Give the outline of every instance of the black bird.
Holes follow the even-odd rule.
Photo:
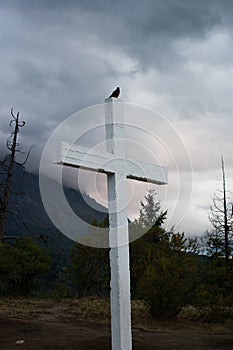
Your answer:
[[[118,98],[120,94],[120,89],[118,86],[112,93],[109,97],[110,98],[115,97],[113,98]]]

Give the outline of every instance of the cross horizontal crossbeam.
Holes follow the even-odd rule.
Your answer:
[[[126,178],[140,181],[147,182],[159,185],[167,184],[167,169],[161,166],[139,161],[129,159],[126,157],[117,157],[113,154],[106,152],[99,152],[93,151],[88,148],[82,146],[72,145],[66,142],[62,142],[60,151],[62,152],[58,156],[57,163],[72,167],[103,173],[108,175],[120,172],[125,175]]]

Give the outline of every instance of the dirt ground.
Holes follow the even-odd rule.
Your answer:
[[[28,350],[76,350],[87,350],[91,349],[100,350],[106,350],[111,349],[111,338],[110,327],[109,304],[104,301],[93,299],[75,300],[63,302],[28,300],[8,300],[0,300],[0,350],[13,350],[17,349]],[[212,350],[216,349],[221,350],[233,350],[233,324],[203,324],[196,322],[192,322],[181,319],[168,322],[154,321],[150,316],[148,311],[143,303],[134,303],[132,307],[133,329],[133,350],[151,349],[158,350]]]

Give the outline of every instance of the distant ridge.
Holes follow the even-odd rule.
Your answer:
[[[53,224],[50,220],[43,206],[40,194],[39,185],[39,176],[25,171],[21,167],[16,166],[14,171],[13,180],[13,190],[18,193],[21,192],[20,196],[12,193],[11,198],[10,211],[18,215],[8,215],[7,220],[7,235],[12,236],[30,236],[32,237],[39,234],[44,234],[48,236],[58,245],[67,253],[74,242],[69,239],[61,233]],[[81,194],[80,191],[72,189],[73,188],[63,187],[68,201],[74,211],[78,214],[81,219],[88,223],[92,223],[94,219],[101,221],[107,216],[107,209],[85,194]],[[50,186],[54,187],[55,192],[58,185],[56,181],[48,179]],[[91,203],[94,205],[90,206],[86,203]],[[28,231],[26,227],[30,229]]]

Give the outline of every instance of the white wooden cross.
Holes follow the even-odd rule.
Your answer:
[[[63,142],[60,163],[65,165],[103,173],[107,174],[108,192],[109,230],[110,263],[111,271],[111,316],[112,338],[112,350],[132,350],[131,324],[130,274],[129,265],[129,247],[128,224],[128,214],[127,207],[128,203],[127,190],[127,179],[133,179],[160,185],[167,184],[167,170],[163,167],[138,161],[131,160],[126,157],[125,147],[124,124],[123,105],[122,101],[111,98],[107,98],[105,102],[106,147],[106,152],[93,152],[84,147],[73,145]]]

